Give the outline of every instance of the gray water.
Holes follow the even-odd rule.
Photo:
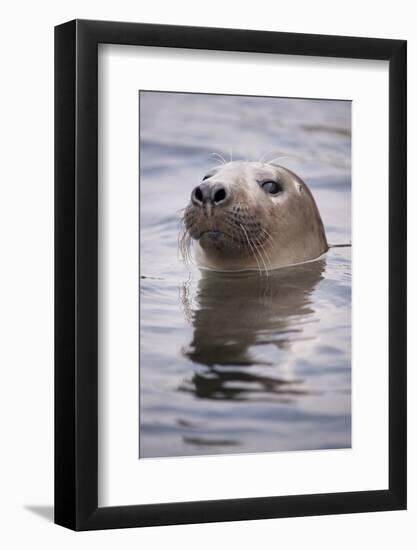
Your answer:
[[[177,250],[179,219],[193,189],[216,160],[210,154],[216,151],[226,158],[256,160],[264,154],[270,159],[281,157],[279,162],[300,175],[312,190],[321,213],[329,244],[345,244],[351,241],[351,179],[350,102],[336,101],[140,92],[140,204],[141,218],[140,241],[140,457],[156,457],[250,452],[345,448],[351,445],[351,250],[347,247],[332,248],[320,261],[270,272],[268,277],[252,272],[233,274],[202,271],[180,261]]]

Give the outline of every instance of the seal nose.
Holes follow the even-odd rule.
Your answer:
[[[216,206],[224,202],[228,195],[226,188],[223,184],[217,183],[216,184],[202,183],[193,190],[191,194],[191,199],[194,204],[200,206],[204,204],[209,203],[214,206]]]

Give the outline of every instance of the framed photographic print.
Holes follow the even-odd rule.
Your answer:
[[[55,523],[76,530],[83,530],[405,509],[406,501],[406,41],[394,40],[76,20],[55,28],[55,291]]]

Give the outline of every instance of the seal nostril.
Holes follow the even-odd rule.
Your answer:
[[[195,188],[192,194],[192,199],[193,197],[196,201],[197,202],[202,203],[203,201],[203,194],[201,189],[199,186]]]
[[[213,197],[214,203],[218,203],[222,201],[226,198],[226,193],[224,189],[223,188],[219,188],[221,189],[216,190]]]
[[[203,194],[200,188],[198,187],[196,190],[195,197],[196,195],[197,201],[198,199],[201,203],[203,200]]]
[[[223,185],[216,185],[214,186],[204,183],[198,186],[192,191],[191,196],[191,201],[197,206],[201,206],[205,204],[210,204],[214,206],[223,202],[227,197],[227,192]]]

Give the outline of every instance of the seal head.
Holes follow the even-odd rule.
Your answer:
[[[184,213],[184,233],[182,241],[182,249],[188,249],[191,241],[195,241],[195,257],[200,266],[220,270],[241,270],[250,269],[267,270],[305,262],[316,259],[329,249],[322,221],[314,199],[307,185],[294,173],[280,165],[243,161],[235,161],[217,167],[206,174],[200,184],[192,190],[190,202]]]

